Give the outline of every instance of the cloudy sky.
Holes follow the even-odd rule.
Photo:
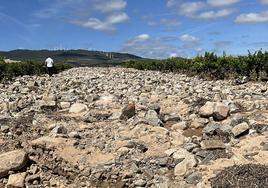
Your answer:
[[[213,51],[220,54],[225,51],[229,54],[246,54],[247,50],[268,49],[268,0],[1,0],[0,5],[0,50],[11,50],[20,48],[35,49],[86,49],[121,52],[127,52],[145,57],[156,58],[164,58],[174,56],[192,57],[205,51]]]

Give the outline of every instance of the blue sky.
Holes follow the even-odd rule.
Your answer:
[[[122,52],[127,52],[145,57],[156,58],[164,58],[174,56],[192,57],[205,51],[213,51],[220,54],[225,51],[229,54],[245,54],[249,50],[253,51],[261,48],[268,51],[268,0],[1,0],[0,5],[0,50],[27,49],[85,49]]]

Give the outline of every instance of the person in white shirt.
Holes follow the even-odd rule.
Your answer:
[[[48,73],[50,77],[52,76],[53,72],[53,66],[54,62],[52,58],[49,56],[45,61]]]

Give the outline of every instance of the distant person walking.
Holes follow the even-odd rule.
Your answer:
[[[52,58],[49,56],[45,61],[48,73],[50,77],[52,76],[53,72],[53,66],[54,62]]]

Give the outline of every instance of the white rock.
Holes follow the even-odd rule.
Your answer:
[[[200,108],[199,113],[201,117],[211,117],[213,115],[215,103],[211,102],[207,101],[209,102],[206,102],[206,104]]]
[[[60,102],[60,108],[63,109],[68,109],[70,106],[70,102]]]
[[[249,130],[249,125],[245,122],[240,124],[239,124],[235,126],[232,130],[232,132],[234,135],[236,137],[248,130]]]
[[[8,180],[7,187],[8,188],[24,188],[24,183],[26,175],[26,172],[23,173],[15,174],[10,175]]]
[[[71,113],[77,114],[82,113],[87,111],[87,106],[84,104],[78,103],[73,104],[70,108],[69,111]]]
[[[181,162],[175,166],[174,171],[174,175],[177,176],[182,176],[186,175],[188,171],[192,168],[197,165],[197,162],[194,156],[195,155],[190,155]]]
[[[175,152],[173,154],[173,158],[176,159],[184,159],[190,157],[192,154],[185,149],[181,148],[179,149]]]
[[[11,171],[19,170],[25,166],[28,160],[28,157],[26,152],[22,150],[16,150],[14,151],[13,151],[1,154],[0,157],[0,178],[2,178],[8,175],[8,172]]]

